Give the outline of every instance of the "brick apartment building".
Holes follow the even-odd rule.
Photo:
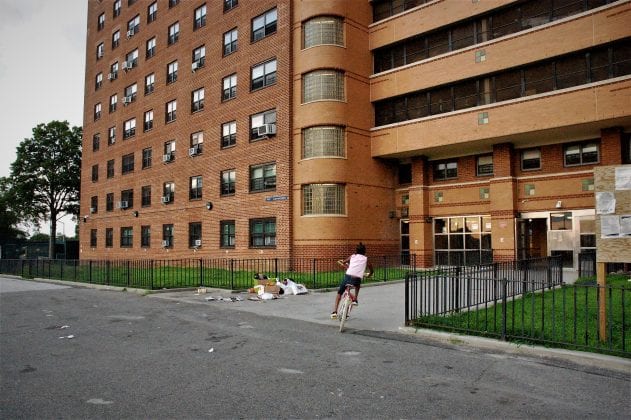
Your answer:
[[[595,249],[593,166],[631,164],[631,1],[583,0],[330,0],[154,0],[89,0],[88,14],[80,236],[82,259],[127,258],[206,258],[341,257],[363,240],[372,255],[415,254],[421,264],[468,264],[526,256],[562,254],[566,267],[576,267],[578,253]]]

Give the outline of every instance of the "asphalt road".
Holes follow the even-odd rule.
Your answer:
[[[83,288],[71,288],[0,278],[0,419],[37,418],[444,418],[627,418],[631,408],[631,373],[589,367],[439,344],[399,333],[357,329],[341,335],[335,323],[318,323],[239,310],[226,303],[198,301]]]

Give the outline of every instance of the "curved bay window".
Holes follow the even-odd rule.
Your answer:
[[[344,44],[343,33],[343,19],[336,16],[320,16],[309,19],[303,23],[303,48],[307,48],[319,45],[336,45],[343,46]]]
[[[457,217],[435,218],[434,223],[434,235],[435,265],[446,265],[455,266],[484,264],[492,262],[491,234],[491,218],[487,216],[467,216],[465,217]]]
[[[303,75],[303,103],[319,100],[344,100],[345,96],[344,89],[344,73],[336,70],[316,70]]]
[[[344,127],[336,126],[316,126],[303,129],[303,136],[302,158],[327,157],[345,157],[345,131]]]
[[[302,186],[303,198],[303,215],[341,215],[345,214],[345,189],[343,185],[335,184],[311,184]]]

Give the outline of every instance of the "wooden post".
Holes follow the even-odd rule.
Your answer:
[[[601,342],[605,342],[607,338],[606,329],[606,290],[605,286],[606,282],[606,269],[605,271],[606,264],[603,262],[597,262],[596,266],[597,280],[598,289],[599,297],[599,303],[598,314],[599,324],[598,328],[599,332],[599,338]]]

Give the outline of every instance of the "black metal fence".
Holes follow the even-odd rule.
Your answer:
[[[595,251],[593,252],[582,252],[578,254],[578,277],[589,277],[596,276],[596,260],[597,255]],[[606,273],[611,273],[626,269],[625,268],[625,263],[605,263],[605,269]],[[627,266],[631,267],[631,264],[627,263],[626,262]]]
[[[276,258],[272,259],[189,259],[167,260],[51,260],[47,259],[31,260],[14,259],[0,260],[0,273],[32,278],[43,278],[126,287],[148,289],[199,287],[210,287],[237,290],[252,287],[254,273],[262,273],[271,278],[290,278],[312,289],[337,287],[342,277],[342,268],[332,258],[297,258],[289,259]],[[405,278],[410,266],[402,264],[401,255],[369,257],[375,269],[375,276],[367,281],[382,282]],[[412,255],[405,258],[414,266],[416,258]]]
[[[405,323],[410,326],[425,327],[492,337],[506,340],[542,343],[556,346],[594,351],[631,357],[630,313],[631,305],[628,294],[631,289],[625,287],[588,285],[567,285],[563,283],[561,261],[557,256],[535,259],[465,268],[448,268],[433,272],[410,272],[406,278],[405,297]],[[606,341],[600,341],[598,331],[601,315],[598,309],[602,294],[600,290],[604,290],[606,306]]]

